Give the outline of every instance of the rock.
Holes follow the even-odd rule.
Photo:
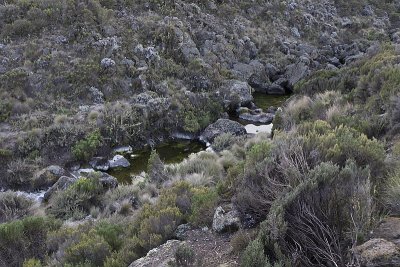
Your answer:
[[[168,267],[170,261],[174,261],[175,253],[177,249],[180,245],[184,244],[184,242],[177,240],[169,240],[164,244],[160,246],[149,251],[146,256],[139,259],[130,264],[129,267]]]
[[[174,234],[175,237],[179,240],[185,240],[187,237],[187,232],[191,230],[193,228],[188,224],[182,224],[178,226]]]
[[[62,167],[55,165],[53,165],[43,169],[35,174],[32,181],[34,189],[46,189],[56,183],[60,177],[67,174],[67,172]]]
[[[101,177],[100,175],[99,180],[103,186],[103,188],[107,190],[110,189],[116,188],[118,186],[118,182],[116,178],[104,172],[101,172]]]
[[[133,148],[129,145],[130,146],[125,146],[114,148],[113,151],[114,154],[132,154],[133,152]]]
[[[400,218],[394,217],[388,217],[383,220],[383,221],[379,223],[378,227],[373,231],[372,237],[375,238],[382,238],[389,241],[393,242],[398,245],[400,246]]]
[[[253,114],[246,113],[244,114],[240,114],[239,117],[241,119],[253,122],[264,124],[268,124],[272,122],[274,118],[274,115],[269,113]]]
[[[216,210],[214,214],[212,226],[213,231],[214,231],[218,233],[229,232],[233,232],[238,230],[241,226],[238,212],[236,210],[232,210],[228,212],[225,212],[225,211],[220,205]]]
[[[294,27],[292,28],[291,29],[291,33],[293,37],[300,38],[301,36],[299,31],[298,28]]]
[[[282,86],[276,83],[272,83],[274,84],[269,85],[266,90],[266,93],[270,95],[284,95],[286,92],[285,88]]]
[[[248,84],[257,92],[259,92],[266,93],[271,83],[270,83],[269,79],[256,74],[252,74],[248,80]]]
[[[244,126],[239,123],[238,122],[227,119],[219,119],[214,123],[208,126],[203,132],[200,136],[200,140],[206,143],[212,143],[215,138],[220,135],[224,133],[230,133],[237,136],[244,135],[246,134],[246,130],[245,130]]]
[[[98,89],[94,87],[90,87],[89,89],[90,95],[92,99],[92,101],[96,104],[100,104],[104,103],[104,94]]]
[[[265,66],[265,70],[268,76],[271,81],[276,81],[279,77],[279,72],[277,68],[273,65],[269,63],[268,62]]]
[[[54,192],[58,191],[65,190],[71,185],[77,181],[79,179],[65,176],[61,176],[55,184],[48,189],[44,195],[43,200],[45,201],[49,200],[54,193]]]
[[[105,171],[109,170],[110,166],[109,162],[106,158],[102,157],[94,157],[89,163],[91,167],[95,170],[101,171]]]
[[[115,155],[112,160],[110,160],[108,161],[110,169],[111,168],[117,168],[121,167],[125,168],[130,166],[130,164],[128,160],[121,155]]]
[[[378,266],[400,266],[400,251],[398,246],[391,242],[384,239],[379,238],[375,238],[370,240],[354,249],[355,254],[359,261],[361,266],[371,267]]]
[[[289,65],[286,69],[285,76],[289,82],[288,85],[287,89],[292,90],[295,84],[304,78],[309,75],[310,71],[309,67],[303,62],[298,62],[300,63]]]
[[[254,134],[265,133],[269,135],[271,134],[273,126],[272,122],[271,124],[266,125],[262,125],[258,126],[251,124],[246,125],[245,128],[248,134]]]
[[[222,87],[220,91],[221,91],[224,96],[226,106],[234,106],[235,108],[238,106],[245,106],[251,103],[253,99],[252,94],[252,90],[248,83],[239,81],[237,80],[228,80]]]
[[[103,58],[101,61],[101,67],[104,69],[108,69],[114,67],[116,65],[115,61],[110,58]]]

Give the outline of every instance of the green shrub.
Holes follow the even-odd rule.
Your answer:
[[[212,146],[215,151],[220,152],[226,149],[228,149],[235,143],[235,139],[237,139],[230,133],[224,133],[224,134],[217,136],[214,140]]]
[[[64,219],[73,217],[77,218],[81,218],[88,214],[92,206],[99,206],[101,203],[101,195],[104,191],[103,187],[96,175],[88,178],[81,178],[76,182],[65,190],[60,192],[53,197],[50,201],[51,204],[48,209],[47,212],[59,218],[64,218]]]
[[[214,213],[217,203],[218,199],[218,195],[214,189],[206,188],[192,188],[191,204],[191,215],[189,218],[189,220],[193,225],[201,227],[202,226],[210,226],[212,223]]]
[[[76,265],[77,264],[87,264],[94,267],[98,266],[102,266],[105,260],[111,253],[111,248],[109,244],[105,240],[102,236],[97,235],[93,230],[87,234],[83,234],[78,242],[66,248],[65,253],[64,260],[68,263]]]
[[[168,177],[167,176],[164,167],[164,165],[159,156],[156,150],[152,150],[148,161],[148,165],[147,169],[150,182],[158,184],[161,184],[162,182],[166,181]]]
[[[35,258],[35,259],[44,260],[47,251],[46,240],[47,232],[57,226],[54,221],[39,217],[28,217],[24,219],[2,224],[0,224],[0,263],[5,266],[21,266],[25,260]]]
[[[40,260],[34,259],[28,259],[30,260],[26,260],[23,264],[23,267],[41,267],[43,266]]]
[[[96,130],[86,136],[86,138],[82,140],[77,142],[72,149],[72,152],[77,160],[88,160],[92,157],[94,156],[98,149],[102,144],[102,137],[99,130]]]
[[[177,249],[175,253],[175,260],[178,266],[182,267],[186,267],[193,266],[193,265],[195,262],[195,252],[191,248],[186,245],[180,245]]]
[[[241,259],[241,267],[250,267],[263,266],[267,266],[268,259],[266,257],[264,251],[263,243],[259,240],[257,239],[253,241],[247,246],[247,247],[243,256]]]
[[[116,225],[105,222],[100,222],[100,223],[96,225],[95,230],[96,228],[96,234],[104,238],[104,239],[109,245],[112,250],[112,251],[116,251],[120,249],[123,243],[123,239],[122,241],[121,236],[123,234],[123,230],[121,226],[120,225]]]
[[[0,223],[2,223],[13,220],[18,219],[29,214],[29,208],[32,206],[33,202],[29,199],[25,197],[11,191],[7,191],[5,192],[0,192]]]

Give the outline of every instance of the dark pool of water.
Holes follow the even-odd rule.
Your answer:
[[[290,95],[268,95],[264,93],[254,92],[253,94],[254,102],[256,106],[265,110],[272,106],[277,107],[281,107],[284,103],[286,100],[290,98]]]
[[[205,149],[204,145],[197,141],[181,140],[173,141],[166,142],[155,147],[160,157],[166,164],[179,163],[189,156],[190,154],[199,152]],[[109,174],[117,178],[120,183],[131,183],[131,175],[137,175],[144,171],[147,172],[147,166],[149,157],[151,152],[151,148],[147,148],[134,152],[133,157],[129,158],[129,155],[126,155],[131,164],[131,166],[127,168],[123,168],[109,171]],[[272,106],[279,107],[290,97],[289,95],[277,96],[260,93],[255,92],[253,95],[256,106],[265,110]],[[251,124],[260,125],[260,124],[248,122],[234,117],[230,118],[244,125]]]
[[[155,148],[163,162],[167,164],[178,163],[182,161],[190,155],[190,154],[199,152],[205,149],[205,146],[201,143],[197,141],[183,140],[176,140],[163,143],[155,147]],[[129,155],[126,155],[131,164],[131,166],[127,168],[122,168],[109,171],[108,173],[118,179],[119,183],[131,183],[131,175],[137,175],[144,171],[147,172],[147,168],[148,160],[150,156],[151,150],[150,148],[140,150],[136,151],[131,155],[135,157],[129,158]]]

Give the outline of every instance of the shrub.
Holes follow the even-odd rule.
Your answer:
[[[50,205],[47,211],[58,218],[68,218],[72,217],[81,218],[90,212],[91,206],[98,206],[101,202],[101,195],[103,192],[103,187],[99,180],[96,176],[88,178],[81,178],[76,182],[64,191],[60,192],[54,196],[51,200]]]
[[[229,149],[235,142],[235,137],[230,133],[224,133],[224,134],[217,136],[214,140],[212,146],[215,151],[220,152],[226,149]]]
[[[232,247],[233,252],[239,255],[242,254],[251,241],[255,239],[255,235],[254,234],[255,232],[240,230],[237,232],[231,237],[230,244]]]
[[[218,199],[218,195],[214,189],[206,188],[195,188],[191,190],[193,194],[191,198],[191,215],[189,220],[193,225],[201,227],[202,226],[210,226],[212,223],[214,213],[217,203]]]
[[[43,266],[40,260],[34,259],[28,259],[30,260],[26,260],[23,264],[23,267],[41,267]]]
[[[77,160],[88,160],[92,157],[94,156],[98,149],[102,144],[102,137],[99,131],[100,130],[96,130],[86,136],[86,138],[76,143],[72,149],[72,152]]]
[[[105,260],[111,253],[111,248],[109,244],[105,240],[102,236],[97,235],[94,231],[91,231],[87,234],[83,234],[78,242],[66,248],[64,260],[68,263],[75,264],[87,264],[94,267],[97,266],[102,266]]]
[[[154,183],[159,184],[167,180],[168,176],[167,178],[164,168],[164,165],[159,156],[156,150],[152,150],[148,162],[148,166],[147,168],[150,182]]]
[[[47,251],[46,242],[47,231],[57,227],[54,221],[38,217],[27,217],[27,218],[3,224],[0,224],[0,263],[4,266],[21,266],[25,260],[35,258],[35,259],[44,260]]]
[[[16,159],[16,160],[10,162],[7,167],[7,175],[5,176],[6,180],[5,181],[7,185],[13,188],[29,187],[35,171],[36,171],[36,166],[27,160],[20,159]]]
[[[31,200],[23,196],[21,196],[14,192],[8,191],[4,192],[0,192],[0,223],[2,223],[20,218],[27,215],[31,206],[33,204]]]
[[[251,267],[262,266],[266,266],[268,260],[265,255],[264,251],[263,244],[260,240],[256,239],[257,240],[252,241],[247,247],[243,256],[241,260],[241,267]]]
[[[186,245],[180,245],[177,249],[175,253],[175,260],[178,266],[182,267],[186,267],[193,266],[193,265],[195,262],[195,252],[191,248]]]

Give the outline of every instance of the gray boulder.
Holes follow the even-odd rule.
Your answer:
[[[286,92],[285,88],[279,84],[275,83],[273,83],[267,87],[265,92],[270,95],[284,95]]]
[[[200,136],[200,140],[206,143],[212,143],[216,137],[224,133],[230,133],[237,136],[244,135],[246,134],[246,130],[245,130],[244,126],[239,123],[238,122],[227,119],[219,119],[214,123],[208,126],[203,132]]]
[[[267,124],[272,123],[273,119],[274,119],[274,115],[269,113],[253,114],[248,113],[244,113],[239,115],[239,118],[243,120],[254,122],[263,124]]]
[[[43,198],[44,201],[48,201],[51,197],[56,191],[60,191],[65,190],[79,179],[65,176],[63,176],[59,178],[57,182],[46,191]]]
[[[175,253],[177,249],[180,245],[184,244],[184,242],[177,240],[169,240],[164,244],[149,251],[146,256],[139,259],[131,263],[128,267],[166,267],[170,266],[169,263],[175,260]]]
[[[89,163],[91,167],[95,170],[101,171],[105,171],[109,170],[110,166],[109,162],[106,158],[102,157],[94,157]]]
[[[358,246],[353,250],[361,266],[369,267],[388,266],[400,266],[400,250],[398,246],[392,242],[379,238],[374,238],[359,246]]]
[[[306,77],[310,74],[310,70],[308,66],[303,62],[298,62],[300,63],[290,65],[286,68],[285,77],[287,78],[288,82],[288,90],[292,90],[295,84]]]
[[[223,95],[225,102],[226,106],[243,106],[247,105],[251,103],[253,99],[252,94],[252,90],[248,83],[236,80],[229,80],[222,86],[220,91]]]
[[[104,172],[101,172],[101,176],[99,178],[100,183],[102,184],[104,189],[109,190],[107,189],[112,189],[118,187],[118,182],[116,178]]]
[[[65,175],[68,173],[61,167],[56,165],[52,165],[41,170],[34,175],[32,182],[34,188],[37,189],[46,189],[56,183],[60,177]]]
[[[130,166],[130,164],[128,160],[124,157],[121,155],[115,155],[112,159],[108,161],[109,165],[109,168],[118,168],[122,167],[125,168]]]
[[[236,210],[232,210],[228,212],[226,212],[220,205],[216,210],[214,214],[212,226],[213,231],[217,232],[218,233],[229,232],[233,232],[238,230],[241,226],[241,225],[238,212]]]
[[[115,61],[110,58],[103,58],[100,63],[102,68],[104,69],[108,69],[114,67],[116,65]]]

